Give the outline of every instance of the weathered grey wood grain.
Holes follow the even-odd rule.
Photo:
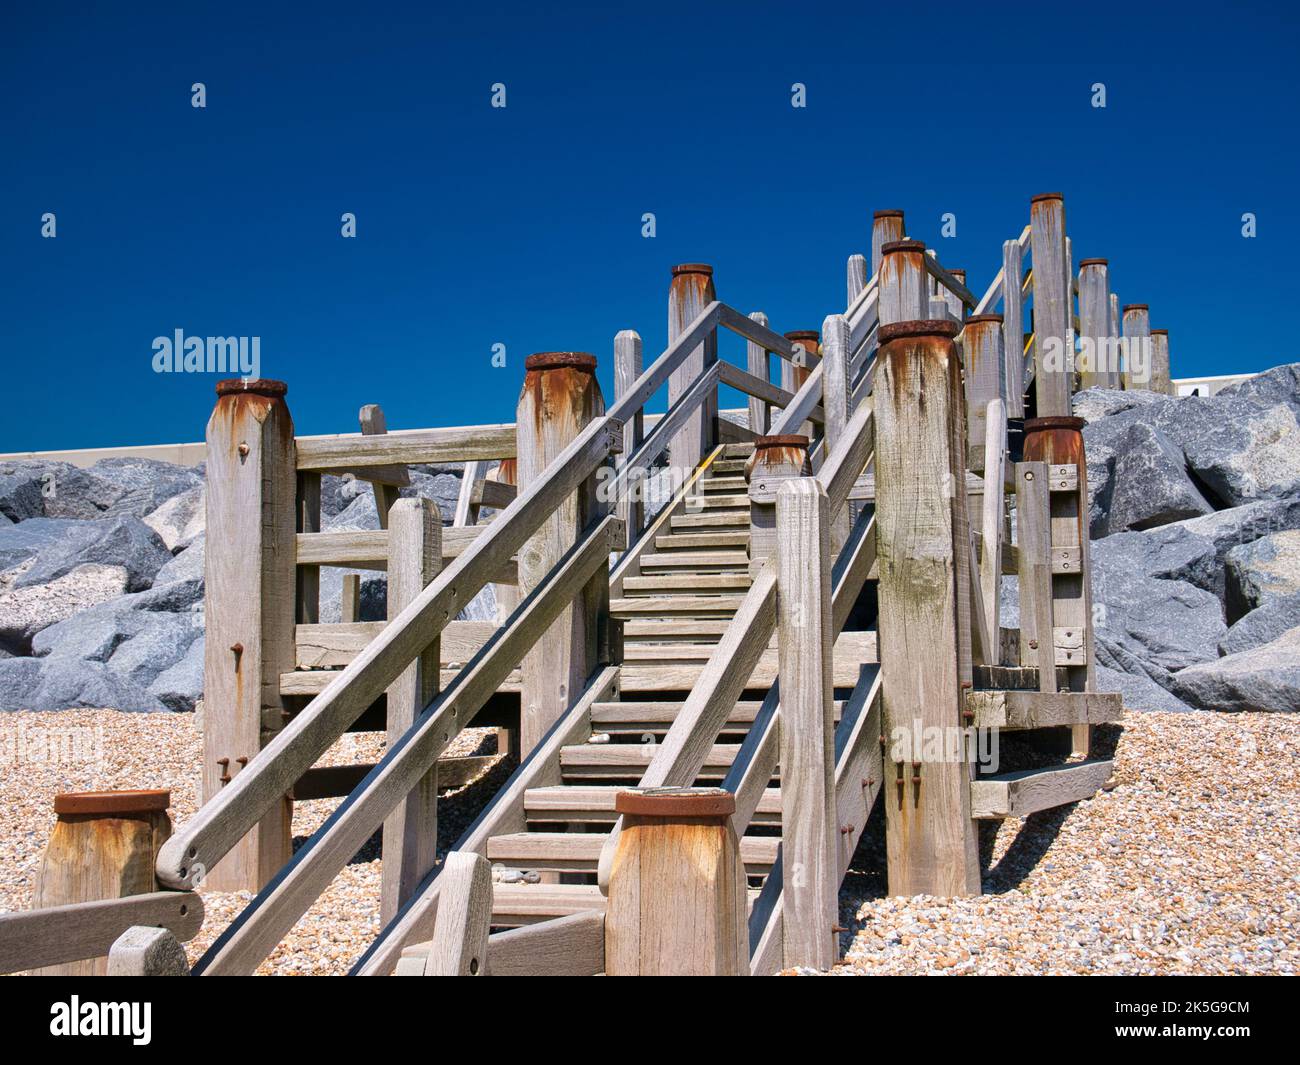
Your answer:
[[[1070,416],[1072,412],[1069,367],[1065,364],[1071,327],[1065,256],[1065,218],[1064,201],[1057,193],[1034,197],[1031,205],[1034,323],[1035,334],[1034,363],[1038,417]]]
[[[452,850],[446,857],[442,874],[442,888],[438,914],[424,972],[427,976],[479,976],[488,974],[490,964],[489,941],[492,913],[492,882],[490,865],[480,853]]]
[[[620,399],[629,392],[643,371],[642,358],[642,339],[635,330],[622,330],[616,335],[614,343],[615,375],[615,398]],[[639,535],[643,524],[644,507],[640,485],[625,485],[621,494],[617,494],[617,513],[627,527],[630,540],[634,542]],[[639,410],[624,423],[623,453],[617,457],[616,465],[620,470],[640,447],[644,437],[644,413]]]
[[[369,467],[509,458],[514,456],[515,425],[486,425],[400,431],[378,435],[367,435],[300,438],[297,443],[297,468],[301,470],[346,471],[361,467]]]
[[[1050,522],[1047,483],[1047,464],[1039,462],[1017,463],[1017,520],[1020,608],[1021,664],[1038,667],[1041,691],[1055,691],[1056,675],[1052,638],[1052,607]]]
[[[598,910],[587,913],[575,914],[540,923],[496,933],[489,938],[488,954],[491,974],[497,976],[595,976],[605,971],[605,915]]]
[[[981,819],[1000,819],[1012,817],[1025,817],[1042,810],[1080,801],[1092,797],[1111,777],[1114,765],[1109,759],[1085,762],[1060,768],[1025,770],[971,782],[972,816]]]
[[[1019,241],[1006,241],[1003,247],[1003,338],[1005,384],[1003,394],[1006,400],[1008,418],[1019,419],[1024,417],[1023,348],[1023,309],[1021,284],[1023,243]]]

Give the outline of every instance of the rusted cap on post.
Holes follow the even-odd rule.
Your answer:
[[[1122,306],[1122,313],[1126,314],[1130,311],[1149,311],[1149,306],[1146,304],[1130,304]]]
[[[1152,335],[1167,335],[1169,331],[1167,328],[1154,328],[1150,330]]]
[[[759,436],[755,438],[754,444],[756,451],[775,448],[787,448],[796,447],[805,449],[809,447],[810,441],[807,436],[795,434],[778,434],[780,435]]]
[[[565,368],[578,370],[589,373],[594,373],[597,365],[596,355],[584,352],[543,352],[530,355],[525,360],[525,371],[557,369]]]
[[[925,252],[926,246],[923,241],[907,239],[883,243],[881,250],[882,255],[899,252]]]
[[[818,344],[820,339],[820,333],[816,330],[797,330],[784,333],[784,338],[793,343],[802,343],[808,341],[812,341],[814,346]]]
[[[971,316],[966,319],[964,324],[968,326],[972,324],[987,323],[991,323],[995,322],[999,324],[1003,323],[1003,315],[995,313],[987,313]]]
[[[616,796],[615,809],[618,814],[670,818],[716,818],[729,817],[735,813],[735,795],[723,789],[663,787],[639,789],[619,792]]]
[[[216,393],[219,397],[228,395],[245,394],[253,394],[271,398],[283,398],[287,393],[287,383],[271,379],[250,379],[236,378],[220,380],[216,386]]]
[[[1063,201],[1064,197],[1063,193],[1057,192],[1048,192],[1035,195],[1031,197],[1031,204],[1043,201],[1052,200],[1056,200]]]
[[[964,284],[967,274],[966,270],[963,268],[947,268],[947,272],[955,278]]]
[[[677,265],[671,268],[672,277],[675,277],[686,274],[700,274],[711,277],[713,274],[713,268],[710,264],[696,263],[686,263]]]
[[[57,815],[134,815],[166,811],[170,801],[170,790],[156,790],[130,790],[56,794],[54,801],[54,810]]]
[[[1108,266],[1108,259],[1104,258],[1088,258],[1080,260],[1079,264],[1080,268],[1095,265],[1104,266]]]
[[[932,319],[902,321],[881,326],[878,331],[879,341],[881,345],[894,340],[917,337],[938,337],[953,339],[961,332],[962,324],[952,319]]]
[[[905,215],[902,209],[886,209],[873,211],[873,218],[876,219],[897,217],[901,218]]]
[[[1082,431],[1086,424],[1085,418],[1071,416],[1053,416],[1025,420],[1024,427],[1025,434],[1058,430],[1069,430]]]

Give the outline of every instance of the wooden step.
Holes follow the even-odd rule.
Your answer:
[[[572,833],[524,832],[493,837],[488,840],[486,847],[488,860],[527,870],[595,873],[607,833]],[[750,873],[765,873],[776,859],[780,841],[777,836],[747,836],[741,839],[741,857]]]
[[[970,786],[971,817],[979,819],[998,819],[1027,816],[1036,812],[1090,798],[1110,779],[1114,764],[1109,760],[1089,760],[1076,764],[1018,771],[973,781]]]
[[[623,735],[663,734],[670,728],[684,703],[673,701],[626,701],[597,703],[593,706],[591,720],[593,732]],[[762,703],[757,700],[746,700],[736,704],[728,716],[723,732],[748,731]],[[834,721],[839,722],[845,701],[837,700],[834,704]]]
[[[716,648],[716,642],[683,643],[656,643],[641,641],[634,641],[630,643],[625,641],[624,650],[624,663],[651,663],[655,662],[670,663],[694,662],[701,663],[708,661]]]
[[[658,751],[658,744],[634,743],[575,744],[562,747],[560,753],[561,772],[565,779],[594,779],[598,778],[639,779]],[[740,749],[740,744],[714,744],[708,754],[699,775],[700,779],[715,781],[724,777]]]
[[[717,459],[709,467],[710,472],[718,474],[738,474],[742,476],[743,481],[743,473],[747,464],[747,460],[743,459]]]
[[[1082,724],[1097,724],[1121,720],[1123,714],[1122,697],[1119,693],[1047,692],[1020,690],[968,691],[966,698],[966,707],[974,716],[971,722],[977,728],[1025,729]]]
[[[631,620],[624,623],[624,640],[635,642],[681,642],[694,641],[715,644],[731,622],[728,618],[709,619],[673,619]]]
[[[688,502],[686,508],[688,513],[699,509],[712,510],[725,510],[730,509],[747,511],[749,507],[749,498],[747,494],[723,494],[715,495],[707,493]]]
[[[500,927],[516,927],[593,910],[604,913],[606,906],[606,898],[597,885],[494,883],[493,888],[493,906],[492,925]]]
[[[725,528],[731,531],[749,530],[750,515],[748,510],[727,509],[707,512],[691,512],[675,515],[670,518],[670,524],[673,529]]]
[[[747,571],[740,573],[673,573],[631,577],[624,577],[623,588],[625,596],[635,593],[666,595],[680,594],[685,595],[719,594],[747,590],[752,583]]]
[[[743,600],[743,595],[693,596],[682,595],[668,596],[641,596],[612,599],[610,609],[613,617],[620,620],[633,618],[681,616],[696,617],[728,617],[734,614]]]
[[[738,475],[734,476],[707,476],[699,482],[706,493],[725,492],[747,495],[748,485],[743,476]]]
[[[754,452],[756,446],[752,443],[732,443],[723,446],[719,460],[742,460],[747,460]],[[716,468],[718,464],[717,459],[710,468]]]
[[[526,817],[531,822],[555,822],[559,821],[608,824],[616,820],[615,797],[626,789],[621,786],[593,786],[565,786],[528,789],[524,798]],[[752,823],[779,824],[781,809],[779,788],[767,788],[761,798]]]
[[[670,569],[692,569],[702,572],[712,570],[742,568],[747,570],[749,562],[748,554],[745,550],[733,551],[672,551],[665,553],[644,554],[638,563],[642,572]]]
[[[749,531],[747,525],[744,530],[727,531],[723,530],[707,533],[664,534],[655,536],[655,549],[659,552],[682,550],[688,551],[702,549],[711,550],[724,547],[749,547]]]

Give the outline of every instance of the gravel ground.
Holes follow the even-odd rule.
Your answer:
[[[41,859],[54,822],[52,803],[56,792],[128,788],[170,788],[172,823],[179,824],[191,817],[198,805],[201,735],[199,718],[192,714],[129,714],[111,710],[0,714],[0,808],[4,813],[0,837],[0,912],[28,908]],[[378,932],[379,843],[377,834],[339,875],[257,972],[282,975],[343,974]],[[513,767],[500,759],[483,778],[443,798],[439,812],[439,855],[444,854]],[[251,894],[204,891],[205,923],[199,935],[185,947],[193,963],[251,898]],[[379,733],[345,734],[317,764],[354,764],[376,761],[384,747]],[[293,830],[297,847],[330,815],[339,800],[318,800],[295,805]],[[496,750],[495,729],[466,729],[449,748],[448,755],[490,754]]]
[[[884,895],[882,827],[874,818],[841,893],[842,961],[834,974],[1295,973],[1300,967],[1300,714],[1131,714],[1102,741],[1116,747],[1113,788],[1074,806],[988,827],[982,842],[986,895],[972,899],[891,898]],[[26,908],[53,819],[52,798],[57,791],[139,787],[170,787],[174,822],[187,819],[196,808],[200,738],[194,715],[134,715],[105,710],[0,716],[0,911]],[[380,862],[372,839],[258,971],[281,974],[344,973],[378,929],[377,906]],[[439,849],[444,852],[511,768],[501,761],[484,778],[443,800]],[[219,933],[249,896],[205,891],[206,928],[187,948],[193,960]],[[374,759],[381,747],[378,736],[344,736],[323,761],[340,764]],[[334,801],[300,803],[295,811],[294,836],[305,837],[328,816]],[[469,730],[458,739],[453,754],[490,753],[496,744],[492,730]],[[40,755],[55,744],[75,759],[54,761]]]

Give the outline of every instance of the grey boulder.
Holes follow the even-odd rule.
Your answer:
[[[1184,669],[1173,678],[1173,690],[1183,701],[1201,709],[1221,711],[1300,711],[1300,627],[1295,627],[1269,643]]]
[[[68,529],[68,534],[47,545],[34,556],[30,567],[15,583],[14,588],[28,587],[52,581],[87,563],[122,567],[126,570],[129,592],[147,588],[160,568],[171,560],[171,555],[157,534],[136,517],[121,515],[110,520],[80,523]]]
[[[1142,712],[1151,711],[1190,712],[1192,708],[1144,674],[1134,674],[1123,672],[1098,664],[1096,668],[1097,689],[1102,692],[1118,692],[1122,694],[1124,709]]]
[[[1110,462],[1102,466],[1102,479],[1093,492],[1091,457],[1089,469],[1090,496],[1102,521],[1092,531],[1095,536],[1144,529],[1211,513],[1214,509],[1189,476],[1183,452],[1164,434],[1141,419],[1123,424],[1117,436],[1105,443],[1111,454]],[[1095,432],[1097,436],[1110,436],[1110,423],[1102,423]]]
[[[127,592],[127,573],[123,567],[88,563],[77,567],[62,576],[43,584],[0,591],[0,645],[12,654],[25,655],[30,653],[31,642],[36,633],[81,611],[116,598]]]
[[[144,523],[157,533],[169,551],[175,553],[185,548],[197,537],[203,533],[205,526],[205,507],[206,493],[204,485],[198,484],[167,500],[143,518]]]

